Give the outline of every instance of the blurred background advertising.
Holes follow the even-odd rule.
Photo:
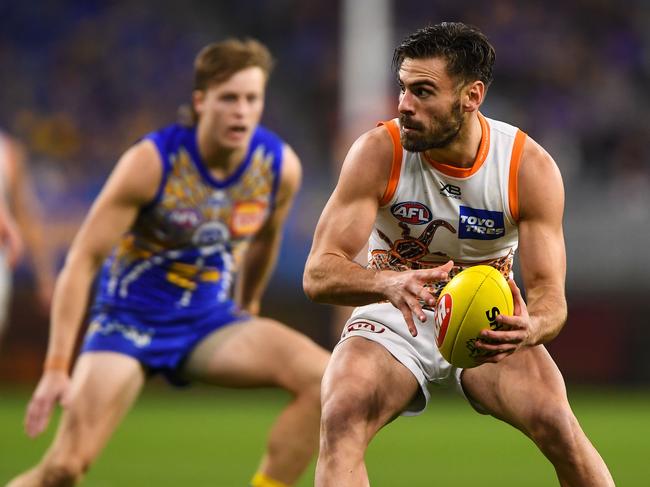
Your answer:
[[[650,2],[643,0],[549,0],[522,2],[503,0],[458,0],[451,2],[368,0],[347,1],[245,0],[229,2],[147,0],[106,2],[92,0],[32,2],[0,1],[0,128],[23,142],[28,152],[28,165],[44,215],[46,239],[60,266],[74,232],[120,154],[143,135],[175,120],[178,106],[190,100],[193,58],[201,45],[231,36],[257,38],[269,46],[278,62],[269,84],[263,123],[283,137],[298,153],[304,165],[304,184],[288,222],[279,263],[265,300],[264,312],[299,329],[330,348],[345,312],[307,302],[301,287],[302,271],[318,217],[337,179],[340,164],[352,140],[378,122],[395,117],[398,91],[391,69],[392,48],[407,34],[425,24],[454,19],[479,26],[487,35],[497,51],[495,77],[482,110],[485,115],[517,125],[545,147],[561,167],[566,191],[565,231],[568,259],[569,322],[549,348],[570,383],[647,386],[650,379],[650,354],[645,352],[650,338],[650,42]],[[0,344],[0,383],[33,384],[39,376],[47,339],[47,316],[34,303],[34,271],[27,262],[16,270],[9,326]]]

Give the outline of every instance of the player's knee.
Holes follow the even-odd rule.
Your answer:
[[[551,407],[547,406],[540,408],[532,414],[527,428],[530,436],[546,453],[551,455],[555,452],[565,455],[569,454],[576,443],[577,438],[581,431],[576,418],[567,403],[560,403]]]
[[[333,448],[343,439],[350,441],[363,441],[363,434],[367,429],[368,415],[364,414],[366,401],[358,400],[350,395],[342,400],[335,398],[328,398],[323,402],[321,414],[321,448]]]

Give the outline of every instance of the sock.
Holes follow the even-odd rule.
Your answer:
[[[289,485],[277,480],[271,478],[261,472],[257,472],[253,478],[250,483],[250,487],[289,487]]]

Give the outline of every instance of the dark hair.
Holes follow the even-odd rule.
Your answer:
[[[211,85],[224,81],[237,72],[250,67],[260,67],[268,77],[273,67],[274,61],[267,47],[255,39],[228,39],[224,41],[207,45],[198,54],[194,63],[194,90],[205,90]]]
[[[418,30],[405,38],[399,46],[395,49],[392,64],[394,71],[397,75],[405,58],[417,59],[441,57],[447,61],[447,71],[450,76],[459,78],[463,83],[478,80],[482,81],[488,87],[493,78],[493,67],[495,59],[495,51],[484,34],[476,28],[459,22],[445,22],[435,25],[430,25]]]

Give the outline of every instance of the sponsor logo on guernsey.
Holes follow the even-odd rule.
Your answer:
[[[503,212],[494,211],[483,209],[477,209],[460,205],[459,222],[459,239],[466,239],[491,240],[502,238],[505,234],[504,217]]]
[[[432,212],[427,206],[419,202],[409,201],[397,203],[391,207],[391,213],[399,220],[405,223],[416,225],[421,225],[430,222],[432,218]]]
[[[440,194],[447,197],[458,199],[460,199],[461,195],[461,187],[457,186],[441,181],[438,181],[441,187]]]
[[[233,236],[237,237],[253,235],[260,229],[265,221],[267,214],[267,203],[262,201],[246,201],[244,202],[238,202],[234,205],[231,222],[231,229]]]
[[[385,332],[386,328],[382,325],[365,321],[354,321],[345,327],[342,336],[345,336],[352,332],[357,331],[367,331],[380,334]]]

